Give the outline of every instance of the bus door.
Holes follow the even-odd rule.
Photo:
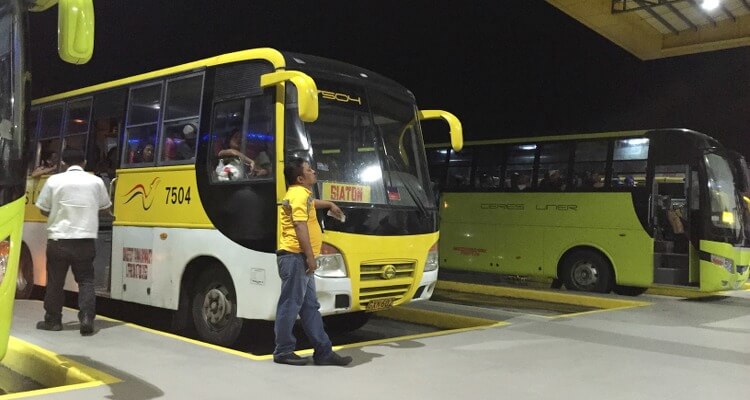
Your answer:
[[[688,285],[692,282],[697,282],[698,264],[697,254],[690,244],[695,232],[699,232],[698,227],[699,223],[698,172],[686,164],[674,164],[670,165],[656,165],[654,169],[650,209],[650,218],[654,241],[654,283],[681,285]]]
[[[123,119],[125,101],[127,92],[124,88],[100,93],[94,96],[93,103],[91,127],[89,131],[87,154],[87,169],[101,178],[108,189],[113,203],[114,189],[116,181],[116,170],[120,167],[119,157],[120,135]],[[113,209],[100,212],[99,219],[99,229],[96,244],[96,256],[94,260],[95,276],[95,290],[97,295],[109,297],[111,293],[111,275],[112,233],[114,217]]]

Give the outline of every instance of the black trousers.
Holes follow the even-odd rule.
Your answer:
[[[93,262],[95,255],[95,239],[61,239],[59,240],[48,240],[46,253],[47,261],[47,284],[45,292],[44,307],[46,312],[45,321],[60,321],[64,299],[64,288],[65,279],[69,267],[71,267],[79,289],[78,297],[79,315],[79,320],[86,316],[95,317],[96,300],[94,286],[94,269]]]

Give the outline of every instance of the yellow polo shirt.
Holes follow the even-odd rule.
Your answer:
[[[312,249],[315,256],[320,254],[322,239],[322,232],[318,221],[312,192],[305,187],[300,185],[292,185],[289,188],[283,200],[280,209],[281,232],[280,249],[295,253],[302,253],[297,236],[295,231],[293,222],[302,222],[306,221],[310,238]]]

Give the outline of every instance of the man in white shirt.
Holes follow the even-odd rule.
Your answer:
[[[94,332],[93,323],[95,316],[94,270],[93,263],[95,255],[95,241],[98,231],[99,211],[110,207],[111,203],[103,182],[100,178],[84,171],[85,160],[83,150],[67,148],[62,153],[62,162],[69,167],[66,171],[49,177],[42,188],[35,204],[48,219],[47,229],[48,237],[46,254],[47,260],[47,283],[44,300],[45,314],[44,320],[37,324],[37,329],[56,331],[62,330],[62,309],[64,298],[63,288],[68,269],[71,267],[79,289],[78,299],[80,327],[81,335],[89,335]]]

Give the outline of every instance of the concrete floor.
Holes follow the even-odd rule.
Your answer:
[[[282,366],[267,360],[257,360],[115,322],[97,320],[98,334],[85,338],[78,335],[75,310],[66,310],[63,322],[71,322],[67,330],[60,332],[38,332],[33,326],[44,313],[40,301],[17,301],[12,336],[120,378],[121,382],[81,389],[51,393],[33,398],[76,399],[246,399],[250,398],[361,399],[660,399],[747,399],[750,394],[750,290],[696,300],[649,295],[636,298],[653,304],[642,307],[553,318],[504,309],[475,308],[438,302],[422,303],[414,307],[479,316],[507,322],[511,325],[438,336],[367,345],[349,345],[339,353],[355,358],[350,367]],[[614,294],[602,297],[622,299]]]

